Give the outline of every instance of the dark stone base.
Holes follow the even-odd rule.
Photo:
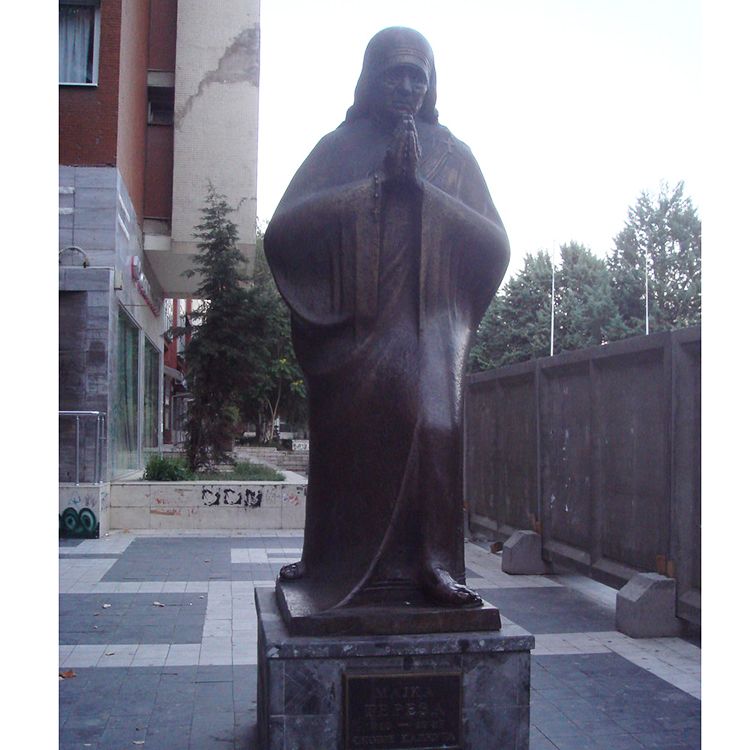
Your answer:
[[[319,606],[309,591],[298,582],[286,582],[279,580],[276,585],[276,599],[282,617],[291,635],[302,636],[424,634],[428,633],[482,631],[497,631],[501,626],[500,616],[496,607],[485,602],[479,607],[449,607],[437,606],[427,601],[419,591],[412,591],[398,601],[385,600],[379,603],[355,604],[340,608],[319,612]]]
[[[445,747],[466,750],[529,750],[530,651],[534,646],[534,637],[509,623],[502,631],[399,635],[291,636],[279,612],[273,589],[256,589],[255,598],[258,617],[258,721],[260,746],[263,750],[376,748],[387,750]]]

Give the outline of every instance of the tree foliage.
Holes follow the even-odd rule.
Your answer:
[[[492,302],[479,328],[475,345],[471,353],[470,368],[474,371],[493,368],[550,354],[552,282],[552,261],[547,251],[540,251],[534,255],[526,255],[523,269],[508,281]],[[560,247],[560,263],[555,269],[555,301],[554,352],[558,353],[600,344],[619,336],[623,328],[613,297],[605,261],[595,256],[580,243],[570,242]]]
[[[188,324],[191,334],[186,350],[187,379],[192,397],[188,410],[186,452],[191,470],[208,467],[228,460],[239,418],[237,400],[254,365],[255,353],[262,344],[265,323],[261,311],[248,302],[247,275],[244,269],[245,261],[237,245],[238,229],[229,216],[234,210],[210,183],[205,206],[202,210],[202,220],[196,227],[199,252],[195,260],[195,269],[188,271],[186,275],[200,274],[201,280],[195,295],[204,301],[189,317]]]
[[[522,270],[507,281],[501,291],[492,301],[478,329],[476,341],[470,355],[470,370],[475,371],[489,369],[549,354],[549,331],[550,325],[552,266],[549,255],[542,250],[535,254],[526,254]]]
[[[265,346],[262,358],[256,364],[252,380],[243,394],[241,403],[244,416],[249,420],[255,422],[262,442],[268,442],[272,439],[274,422],[280,414],[293,423],[305,422],[307,415],[307,406],[305,382],[294,353],[291,337],[289,311],[279,293],[270,271],[264,252],[263,235],[259,231],[256,242],[256,254],[252,290],[255,303],[263,313],[265,320]]]
[[[626,224],[615,240],[614,249],[605,261],[579,243],[571,241],[559,248],[559,261],[555,266],[555,297],[554,354],[589,347],[645,332],[646,269],[649,282],[649,332],[697,324],[701,316],[701,223],[689,197],[685,196],[682,182],[672,192],[665,186],[655,198],[644,191],[629,210]],[[470,357],[470,369],[475,372],[550,354],[552,283],[552,262],[547,252],[541,251],[533,255],[527,253],[522,270],[507,281],[491,304],[480,325]]]
[[[636,335],[645,333],[646,279],[648,273],[649,333],[697,324],[701,318],[701,223],[690,198],[684,195],[684,185],[681,181],[672,191],[665,185],[655,197],[644,191],[629,210],[625,226],[615,239],[615,246],[608,263],[616,301],[625,327],[624,335]]]
[[[587,247],[575,242],[570,242],[560,247],[560,268],[556,274],[555,289],[555,331],[554,352],[558,353],[599,345],[624,336],[624,328],[615,300],[606,261],[597,257]]]
[[[229,461],[234,438],[242,419],[255,422],[265,442],[271,439],[274,421],[282,412],[292,420],[304,420],[306,404],[305,384],[294,355],[290,334],[289,313],[277,290],[264,256],[262,235],[258,234],[256,257],[252,277],[245,272],[245,261],[237,245],[238,230],[230,215],[235,210],[227,204],[226,198],[209,185],[202,221],[195,227],[199,250],[194,269],[187,275],[201,274],[201,282],[195,295],[205,301],[189,318],[191,337],[186,349],[187,380],[193,398],[188,411],[186,453],[191,470],[210,468]]]

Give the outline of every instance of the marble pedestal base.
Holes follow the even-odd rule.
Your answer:
[[[258,724],[260,747],[264,750],[357,750],[361,748],[384,750],[447,748],[466,750],[529,750],[530,651],[534,646],[534,637],[509,623],[497,631],[402,635],[314,636],[290,635],[279,613],[273,589],[255,589],[255,599],[258,618]]]

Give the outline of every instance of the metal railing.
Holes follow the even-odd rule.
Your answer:
[[[81,464],[81,420],[95,420],[94,472],[94,483],[98,484],[103,481],[103,464],[104,448],[103,443],[106,442],[106,413],[98,411],[59,411],[59,418],[75,419],[75,485],[80,484]]]

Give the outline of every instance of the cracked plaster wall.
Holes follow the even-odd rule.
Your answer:
[[[244,200],[234,218],[239,227],[241,249],[251,258],[255,240],[257,169],[259,57],[260,50],[259,0],[222,0],[221,4],[207,3],[203,0],[180,0],[178,6],[175,84],[174,167],[172,230],[174,249],[195,252],[194,227],[200,218],[208,179],[235,206]]]

